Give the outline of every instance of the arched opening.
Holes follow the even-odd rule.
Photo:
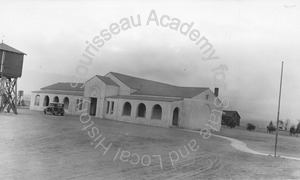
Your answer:
[[[40,95],[36,95],[34,103],[35,106],[39,106],[40,99]]]
[[[44,101],[43,106],[49,106],[49,96],[46,95],[44,98]]]
[[[58,96],[55,96],[53,100],[53,102],[57,102],[58,104],[59,100]]]
[[[123,110],[123,116],[131,116],[131,104],[128,102],[127,101],[124,105]]]
[[[151,119],[161,119],[162,115],[162,109],[160,105],[157,104],[153,106],[152,112]]]
[[[146,108],[145,104],[141,103],[138,105],[137,117],[145,117],[146,113]]]
[[[64,104],[64,109],[67,110],[68,110],[69,106],[69,98],[67,97],[65,97],[63,102]]]
[[[174,126],[178,126],[179,122],[178,124],[179,120],[179,108],[177,107],[173,110],[173,114],[172,125]]]

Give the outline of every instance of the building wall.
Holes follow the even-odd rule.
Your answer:
[[[119,89],[119,87],[108,85],[107,85],[98,78],[96,76],[94,77],[85,83],[84,96],[85,101],[84,105],[84,109],[87,109],[89,114],[91,107],[91,98],[96,98],[97,100],[96,113],[95,117],[103,118],[104,110],[104,102],[106,97],[111,96],[118,95]]]
[[[240,116],[236,113],[235,113],[232,119],[234,122],[235,120],[236,126],[240,126]]]
[[[241,117],[237,116],[236,123],[237,126],[240,126],[240,118]]]
[[[214,103],[215,97],[213,93],[209,90],[206,91],[193,98],[185,99],[184,98],[183,105],[183,112],[182,117],[184,120],[180,123],[180,127],[185,128],[191,129],[198,130],[202,128],[215,129],[213,130],[219,131],[221,127],[222,111],[223,110],[218,99],[216,103]]]
[[[172,124],[170,120],[171,116],[171,111],[172,103],[170,102],[163,102],[151,101],[139,100],[123,99],[119,99],[107,98],[105,102],[105,106],[104,117],[105,118],[113,120],[122,121],[131,123],[142,124],[146,125],[164,127],[168,127],[172,126]],[[161,119],[156,119],[152,118],[153,107],[156,105],[160,106],[162,111],[161,115]],[[137,117],[138,111],[138,107],[140,103],[144,104],[146,108],[146,112],[145,117]],[[126,115],[123,114],[124,106],[127,101],[131,104],[131,112],[130,116]],[[112,113],[111,108],[112,102],[114,102],[114,110]],[[110,103],[109,102],[110,106],[108,109],[108,100]]]
[[[39,93],[32,93],[31,98],[30,109],[33,110],[43,111],[45,106],[46,106],[45,101],[45,97],[48,96],[49,98],[49,103],[50,103],[54,102],[54,98],[57,97],[58,97],[59,101],[59,103],[64,103],[64,99],[67,98],[69,99],[69,105],[68,109],[65,109],[65,113],[70,114],[80,114],[79,109],[76,107],[77,103],[77,99],[79,102],[84,98],[81,96],[69,95],[57,94]],[[39,97],[38,104],[36,101],[38,95]]]
[[[240,117],[236,111],[232,116],[227,116],[229,115],[225,116],[226,115],[222,116],[222,124],[224,125],[228,124],[233,121],[236,123],[236,126],[240,126]]]
[[[147,101],[143,100],[121,99],[107,98],[104,105],[104,113],[103,117],[107,119],[147,125],[163,127],[171,127],[172,125],[174,113],[174,109],[177,108],[179,109],[179,114],[178,127],[191,129],[198,130],[204,128],[212,129],[219,132],[221,126],[222,108],[214,105],[212,99],[206,99],[206,94],[214,96],[208,92],[202,95],[197,97],[197,99],[185,99],[181,101],[170,102]],[[160,120],[151,118],[152,114],[153,108],[156,104],[160,105],[162,109],[162,116]],[[138,104],[143,103],[146,107],[146,116],[142,118],[137,116],[138,110]],[[130,116],[123,115],[124,106],[127,101],[131,104],[131,112]],[[112,111],[112,101],[114,105],[113,111]],[[108,101],[110,102],[108,108]]]

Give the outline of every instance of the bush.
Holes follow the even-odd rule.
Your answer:
[[[290,135],[295,135],[296,129],[294,125],[292,127],[291,125],[289,132],[290,130]]]
[[[256,126],[250,123],[248,123],[247,126],[247,130],[252,131],[254,131],[256,127]]]

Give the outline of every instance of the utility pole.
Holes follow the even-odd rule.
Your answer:
[[[278,137],[278,131],[279,121],[280,109],[281,97],[282,83],[283,71],[283,67],[284,63],[282,60],[281,73],[280,83],[279,98],[278,106],[277,121],[276,135],[275,142],[275,147],[274,154],[274,158],[276,158],[277,145]]]

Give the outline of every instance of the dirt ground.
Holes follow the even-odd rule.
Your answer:
[[[222,126],[221,132],[214,133],[217,134],[222,135],[228,137],[234,138],[242,141],[246,143],[248,147],[254,150],[256,150],[260,152],[274,155],[275,139],[275,132],[271,134],[265,132],[249,131],[245,129],[237,128],[232,129],[225,127]],[[300,135],[299,137],[286,135],[278,135],[277,148],[277,155],[288,156],[299,158],[300,158]]]
[[[77,116],[59,116],[45,115],[40,112],[24,110],[19,110],[19,115],[4,113],[0,115],[0,179],[300,179],[300,161],[282,159],[250,154],[238,151],[231,147],[229,141],[215,137],[205,139],[199,134],[188,132],[175,128],[162,128],[145,126],[99,119],[89,119]],[[259,134],[240,130],[223,129],[219,134],[238,139],[243,141],[251,148],[256,150],[269,151],[272,143],[268,142],[275,136],[263,133]],[[299,155],[299,138],[286,137],[288,139],[280,139],[280,146],[288,145],[284,148],[279,148],[280,153],[285,153],[289,155]]]

